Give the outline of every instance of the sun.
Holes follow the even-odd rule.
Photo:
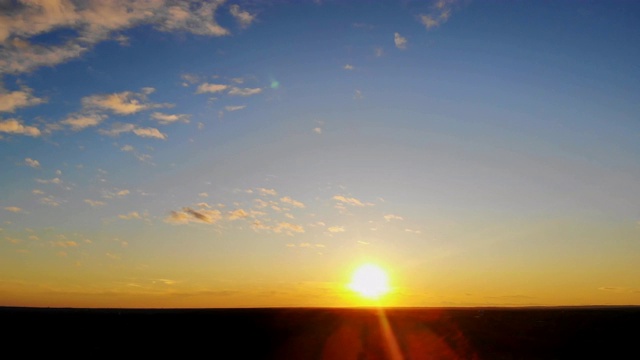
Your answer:
[[[360,294],[362,297],[373,300],[377,300],[390,291],[387,273],[379,266],[372,264],[364,264],[357,268],[353,274],[349,288],[354,291]]]

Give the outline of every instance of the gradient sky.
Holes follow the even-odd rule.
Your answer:
[[[628,1],[182,1],[25,0],[0,2],[0,306],[149,307],[354,306],[365,304],[346,287],[352,272],[361,263],[374,262],[387,270],[394,291],[382,300],[389,306],[555,305],[640,304],[640,2]]]

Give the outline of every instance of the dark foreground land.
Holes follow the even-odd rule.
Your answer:
[[[43,355],[49,358],[139,358],[278,359],[393,359],[394,337],[396,353],[406,359],[640,359],[640,307],[539,308],[389,309],[338,309],[330,308],[308,309],[286,308],[262,309],[222,309],[152,310],[0,308],[3,355],[14,353],[11,358],[30,358]]]

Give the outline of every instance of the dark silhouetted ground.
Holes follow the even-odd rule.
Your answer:
[[[607,359],[640,358],[638,343],[640,320],[640,307],[516,308],[453,308],[387,309],[383,312],[373,309],[300,308],[155,310],[0,308],[3,358],[61,357],[66,358],[168,358],[191,359],[196,358],[221,359],[392,359],[394,338],[396,353],[407,359],[573,359],[594,358]]]

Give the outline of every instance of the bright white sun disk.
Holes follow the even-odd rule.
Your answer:
[[[388,277],[385,271],[377,265],[370,264],[366,264],[359,267],[354,273],[350,285],[349,283],[349,288],[366,298],[373,299],[377,299],[389,291]]]

